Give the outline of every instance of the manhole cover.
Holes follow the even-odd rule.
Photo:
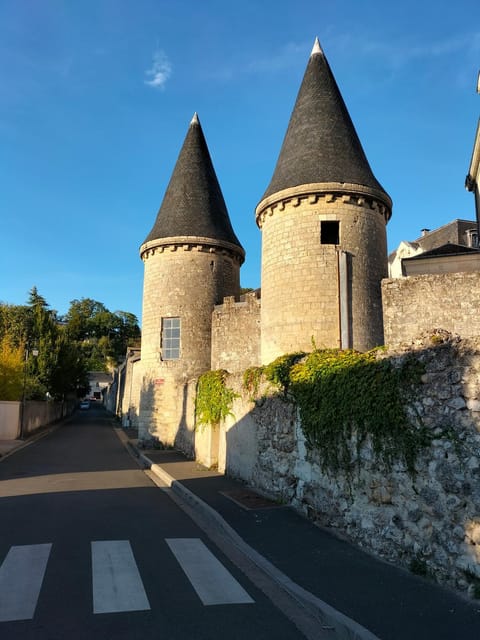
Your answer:
[[[271,508],[277,508],[282,506],[282,505],[264,497],[251,490],[234,490],[230,491],[219,492],[223,495],[234,502],[241,507],[248,510]]]

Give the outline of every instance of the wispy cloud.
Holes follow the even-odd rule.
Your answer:
[[[394,41],[378,41],[368,38],[360,38],[351,34],[338,34],[332,42],[332,48],[348,52],[355,51],[360,55],[381,57],[385,63],[396,70],[417,61],[432,58],[438,58],[459,52],[464,51],[468,54],[477,54],[480,47],[480,32],[472,32],[453,36],[444,39],[419,42],[413,41],[408,42]]]
[[[166,82],[170,78],[172,71],[172,66],[164,51],[158,49],[153,56],[153,62],[151,68],[144,72],[148,79],[144,80],[146,85],[156,88],[164,89]]]

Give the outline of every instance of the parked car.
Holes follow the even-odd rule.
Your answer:
[[[80,407],[79,405],[80,410],[86,410],[90,408],[90,401],[88,400],[84,400],[80,402]]]

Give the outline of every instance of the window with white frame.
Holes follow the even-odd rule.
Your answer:
[[[174,360],[180,358],[180,330],[181,326],[179,317],[166,317],[162,319],[161,344],[162,360]]]

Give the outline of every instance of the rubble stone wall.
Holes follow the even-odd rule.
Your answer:
[[[360,471],[352,478],[339,474],[332,477],[322,471],[316,451],[307,449],[295,406],[281,396],[264,389],[264,395],[254,403],[241,388],[241,375],[231,377],[228,384],[244,396],[237,399],[222,434],[226,452],[219,462],[229,474],[243,479],[260,490],[281,500],[381,557],[409,568],[415,567],[460,590],[472,592],[480,583],[480,338],[468,340],[451,338],[444,342],[445,335],[440,332],[432,339],[426,338],[412,350],[411,345],[387,353],[385,357],[401,358],[409,352],[422,362],[425,370],[418,395],[409,410],[419,417],[432,435],[432,442],[417,459],[415,477],[410,476],[402,464],[395,464],[389,473],[381,470],[368,443],[361,451]]]

